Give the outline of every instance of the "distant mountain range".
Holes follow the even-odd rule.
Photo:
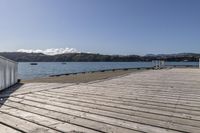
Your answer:
[[[134,55],[106,55],[87,53],[70,53],[55,55],[47,55],[40,53],[33,53],[13,52],[0,52],[0,56],[2,56],[15,61],[20,62],[125,62],[144,61],[160,60],[171,61],[199,61],[200,55],[200,54],[194,53],[188,53],[170,54],[158,54],[160,55],[149,54],[144,56]]]

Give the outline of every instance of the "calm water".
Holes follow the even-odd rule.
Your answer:
[[[125,68],[129,68],[148,67],[152,67],[152,62],[68,62],[65,64],[60,63],[62,62],[49,63],[51,62],[41,62],[37,64],[39,65],[33,66],[29,64],[31,63],[19,63],[19,78],[22,79],[31,79],[39,77],[46,77],[50,75],[63,74],[67,73],[84,72],[101,70],[110,69]],[[198,62],[166,62],[167,65],[198,65]]]

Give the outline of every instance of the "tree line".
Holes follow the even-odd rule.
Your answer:
[[[128,62],[147,61],[157,60],[174,61],[199,61],[200,55],[200,54],[192,53],[182,53],[178,54],[154,55],[147,55],[143,56],[135,55],[107,55],[88,53],[70,53],[55,55],[47,55],[40,53],[33,53],[13,52],[1,52],[0,55],[9,59],[19,62]]]

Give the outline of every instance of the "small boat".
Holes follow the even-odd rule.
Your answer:
[[[38,63],[30,63],[30,65],[38,65]]]
[[[66,62],[62,62],[63,65],[68,63],[66,63]]]

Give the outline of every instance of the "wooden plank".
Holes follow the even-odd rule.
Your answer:
[[[114,102],[124,104],[133,105],[131,104],[137,103],[149,105],[164,107],[169,107],[173,108],[175,107],[181,109],[191,110],[191,109],[196,111],[200,111],[200,107],[184,105],[177,104],[178,99],[175,103],[170,103],[158,101],[155,101],[143,98],[135,98],[134,100],[130,99],[125,99],[115,96],[114,98],[113,96],[97,95],[89,93],[84,93],[78,92],[80,93],[72,92],[63,92],[61,93],[65,95],[65,97],[71,97],[87,99],[91,99],[96,100],[94,99],[101,100],[109,102]],[[55,94],[50,91],[46,92],[36,92],[35,94],[39,95],[48,96],[56,97],[60,97],[59,95]]]
[[[171,97],[170,94],[171,93],[173,92],[174,94],[175,89],[171,92],[166,92],[162,91],[162,89],[166,90],[166,88],[159,89],[154,91],[153,89],[153,91],[146,87],[146,90],[141,88],[138,89],[140,90],[135,90],[131,89],[129,90],[128,88],[124,89],[125,88],[120,88],[120,90],[118,94],[118,89],[107,87],[109,88],[95,87],[88,86],[86,90],[85,86],[81,87],[82,86],[77,86],[79,87],[75,87],[78,89],[74,89],[73,87],[69,87],[68,89],[62,88],[63,89],[58,89],[58,91],[71,92],[77,92],[77,91],[81,93],[84,93],[86,91],[92,93],[97,94],[101,95],[99,94],[106,95],[108,93],[108,94],[112,94],[111,93],[120,95],[120,94],[125,96],[128,95],[133,95],[133,97],[135,93],[139,93],[140,96],[141,94],[141,96],[145,94],[148,97],[153,97],[153,95],[155,96],[154,97],[156,96],[153,94],[158,94],[158,93],[161,95],[155,97],[162,97],[165,98],[167,98],[164,96],[169,96],[169,98],[177,98],[177,96],[179,96],[184,93],[186,92],[183,92],[175,96],[173,96],[173,94],[172,95]],[[185,95],[180,98],[189,98],[190,96],[194,96],[190,98],[192,98],[199,99],[199,95],[198,94],[192,95],[185,94]],[[112,91],[115,90],[115,92]],[[191,89],[190,91],[192,91]],[[106,91],[107,93],[105,93]],[[125,90],[127,91],[124,91]]]
[[[54,130],[38,125],[34,123],[32,123],[28,121],[26,121],[22,119],[16,117],[3,113],[0,112],[0,121],[2,124],[9,125],[9,126],[19,130],[19,131],[31,133],[37,133],[35,132],[40,133],[46,132],[51,133],[57,133],[59,132]]]
[[[137,133],[141,132],[156,133],[169,133],[174,132],[195,133],[199,133],[200,129],[200,71],[197,69],[172,69],[168,70],[165,69],[161,70],[156,70],[146,71],[125,76],[91,83],[86,83],[77,85],[73,84],[59,84],[55,83],[51,84],[47,83],[31,84],[26,84],[18,89],[13,94],[11,89],[7,94],[8,99],[1,99],[0,102],[2,104],[0,110],[0,127],[2,127],[3,131],[11,130],[19,132],[70,132],[74,130],[82,132],[127,133]]]
[[[32,100],[31,102],[27,102],[27,100],[20,102],[22,103],[26,103],[27,104],[36,106],[41,108],[54,109],[54,111],[59,110],[61,112],[66,112],[68,114],[79,116],[84,117],[82,118],[87,118],[95,120],[97,120],[105,122],[113,123],[119,121],[121,121],[119,125],[127,127],[131,126],[130,125],[134,125],[135,122],[140,123],[139,126],[143,121],[143,125],[144,123],[148,128],[148,125],[154,125],[154,129],[152,126],[151,128],[152,132],[156,132],[156,129],[159,129],[158,126],[166,128],[169,130],[168,126],[170,125],[169,121],[164,122],[160,121],[157,121],[152,118],[151,120],[146,119],[142,121],[142,118],[135,119],[138,117],[133,118],[131,123],[126,120],[121,120],[123,119],[118,120],[115,116],[114,114],[113,117],[108,117],[111,119],[116,119],[114,120],[109,122],[109,119],[105,117],[105,114],[107,113],[99,115],[102,117],[98,117],[100,116],[91,112],[83,112],[75,110],[72,110],[70,106],[70,108],[71,109],[65,108],[69,106],[64,104],[59,103],[53,104],[53,106],[50,106],[49,105],[51,105],[52,101],[46,102],[48,101],[42,101],[45,102],[47,104],[48,104],[48,106],[46,105],[45,107],[45,104],[39,106],[39,103],[35,102],[33,104]],[[171,129],[178,130],[179,128],[177,128],[178,126],[183,128],[180,129],[183,129],[190,132],[191,131],[199,131],[200,129],[196,127],[191,127],[191,126],[176,124],[174,122],[172,127],[171,125]],[[124,123],[129,123],[131,124],[128,126],[124,125]],[[14,100],[14,98],[10,98],[13,100]],[[145,129],[140,129],[141,131]],[[150,131],[151,130],[147,131],[150,132]],[[164,132],[166,131],[161,131]],[[131,119],[131,116],[130,117]]]
[[[2,124],[0,124],[0,132],[3,133],[21,133],[21,132],[7,126]]]
[[[101,94],[107,94],[105,93],[106,91],[109,95],[111,93],[124,95],[127,96],[131,94],[131,96],[134,96],[135,92],[136,93],[140,96],[153,97],[167,98],[171,99],[178,98],[176,97],[182,95],[181,98],[189,98],[196,99],[196,100],[200,99],[200,97],[198,94],[194,94],[194,91],[195,90],[190,89],[189,91],[187,88],[187,94],[184,93],[186,92],[182,90],[178,90],[181,92],[177,92],[176,93],[175,88],[173,88],[167,92],[165,91],[169,89],[167,88],[163,88],[163,87],[158,89],[154,89],[148,88],[148,86],[141,88],[142,87],[137,87],[137,89],[133,89],[134,87],[134,86],[129,88],[127,87],[125,88],[126,90],[125,92],[123,87],[119,87],[118,85],[118,89],[116,88],[117,86],[111,87],[103,87],[85,86],[72,86],[70,87],[57,89],[58,93],[59,91],[70,92],[85,92],[87,89],[87,92]],[[155,95],[155,93],[159,93],[159,95]],[[53,91],[55,90],[51,90],[49,91]],[[112,91],[115,90],[114,92]],[[188,94],[191,93],[193,94]],[[181,94],[186,94],[184,95]],[[197,89],[196,91],[198,91]],[[193,92],[191,92],[192,90]],[[173,91],[173,95],[172,93]],[[147,94],[148,92],[148,96]],[[98,91],[99,90],[101,91]]]
[[[22,104],[10,102],[6,103],[7,106],[15,107],[15,108],[23,110],[40,115],[50,118],[53,118],[63,122],[64,123],[68,123],[73,124],[79,126],[78,130],[79,129],[85,127],[91,129],[96,130],[100,132],[112,132],[119,133],[123,132],[130,133],[139,133],[139,131],[134,130],[125,128],[107,123],[99,122],[96,120],[85,119],[73,113],[72,115],[66,110],[65,109],[54,106],[39,104],[41,103],[35,103],[26,101],[25,100],[26,104]],[[73,128],[68,125],[68,127],[74,130],[77,130],[77,127]],[[86,131],[90,133],[95,133],[95,131]],[[86,114],[82,114],[83,117]],[[59,124],[58,128],[59,126],[64,127]],[[83,129],[82,131],[84,131]]]
[[[178,105],[190,106],[200,107],[200,106],[199,106],[200,102],[194,100],[190,100],[193,99],[188,97],[186,100],[185,98],[185,100],[181,98],[181,95],[173,99],[174,98],[166,97],[160,98],[156,96],[154,96],[159,94],[155,94],[150,97],[145,95],[139,95],[141,94],[136,95],[137,93],[134,95],[127,95],[129,94],[125,95],[126,94],[122,95],[117,95],[119,94],[110,95],[112,94],[108,92],[106,95],[102,94],[98,94],[98,92],[94,93],[88,92],[88,89],[86,92],[88,93],[80,92],[76,92],[75,90],[74,94],[77,95],[81,94],[81,93],[90,95],[92,98],[92,95],[97,96],[101,96],[110,97],[119,98],[125,100],[123,99],[128,100],[141,100],[152,101],[157,102],[155,101],[165,102],[166,105],[168,103]],[[53,91],[49,91],[46,93],[50,93]],[[58,92],[54,91],[53,92],[60,94]],[[62,92],[67,92],[63,90]],[[105,93],[105,92],[103,89],[102,91]]]
[[[155,109],[145,108],[133,106],[118,105],[118,104],[109,103],[94,101],[93,103],[88,101],[82,100],[73,100],[68,98],[64,99],[66,100],[63,100],[62,99],[62,103],[69,102],[77,104],[77,103],[81,103],[81,104],[86,106],[90,105],[94,106],[96,105],[106,107],[110,107],[115,109],[119,108],[120,109],[132,111],[139,111],[149,113],[153,113],[165,115],[177,117],[183,118],[187,119],[200,120],[200,116],[191,114],[189,113],[182,113],[170,111]],[[57,98],[51,98],[55,100],[48,101],[47,98],[45,98],[41,99],[41,96],[37,95],[28,94],[30,95],[22,96],[17,96],[15,97],[22,98],[23,98],[27,100],[31,100],[39,102],[48,102],[50,104],[59,105],[60,103],[54,101],[58,100]],[[61,101],[61,99],[59,99],[59,100]],[[68,99],[68,102],[67,100]]]
[[[97,109],[99,113],[100,110],[109,112],[113,112],[118,114],[122,114],[130,116],[137,116],[147,118],[154,120],[169,121],[176,122],[174,123],[179,123],[183,125],[187,125],[199,126],[199,121],[190,120],[189,118],[187,119],[186,119],[179,117],[175,117],[173,116],[173,119],[171,118],[172,116],[169,115],[157,114],[153,112],[154,113],[139,111],[135,110],[135,111],[126,110],[118,108],[114,108],[106,106],[102,106],[96,105],[84,104],[79,102],[75,103],[77,104],[66,102],[64,103],[67,107],[64,108],[71,109],[75,109],[81,111],[83,111],[83,109],[87,109],[91,110],[92,109]],[[19,102],[23,103],[27,104],[26,103],[31,101],[32,102],[36,102],[36,105],[38,101],[32,100],[15,99],[11,99],[11,101]],[[51,102],[52,107],[53,106],[62,107],[64,107],[58,103]],[[86,111],[87,113],[88,111],[88,110]]]
[[[95,133],[99,133],[99,132],[85,128],[74,125],[69,124],[65,123],[64,123],[60,121],[39,115],[40,112],[42,114],[43,112],[37,108],[31,108],[31,112],[21,110],[17,108],[12,108],[12,109],[0,111],[0,112],[9,114],[16,117],[26,119],[28,121],[30,121],[36,123],[45,127],[47,127],[52,128],[61,132],[70,132],[74,131],[79,132],[86,132]],[[38,115],[33,112],[38,112],[39,111]],[[48,111],[46,114],[51,115]],[[17,105],[16,102],[15,104]],[[31,113],[32,111],[33,113]],[[53,128],[52,126],[53,124]],[[63,128],[60,128],[61,127]]]
[[[38,92],[33,95],[40,95],[48,97],[52,97],[60,99],[64,99],[69,100],[67,99],[78,100],[83,100],[91,102],[97,101],[102,102],[112,103],[117,104],[121,104],[129,106],[147,107],[148,108],[156,108],[162,110],[174,111],[174,108],[176,108],[176,112],[185,113],[195,114],[199,115],[200,113],[200,108],[195,107],[193,108],[185,106],[180,106],[182,105],[177,106],[174,102],[173,106],[172,104],[165,105],[161,104],[158,105],[154,104],[149,104],[145,102],[141,103],[136,101],[137,100],[130,102],[125,102],[121,100],[107,100],[107,98],[99,98],[95,96],[81,95],[75,95],[75,93],[70,94],[62,93],[43,92],[43,93]],[[172,106],[169,106],[170,105]]]
[[[10,94],[14,96],[14,95],[25,94],[36,92],[47,90],[52,89],[50,90],[54,89],[58,89],[64,87],[66,87],[74,84],[66,84],[50,83],[31,83],[23,85],[20,89],[17,89],[14,93]]]

